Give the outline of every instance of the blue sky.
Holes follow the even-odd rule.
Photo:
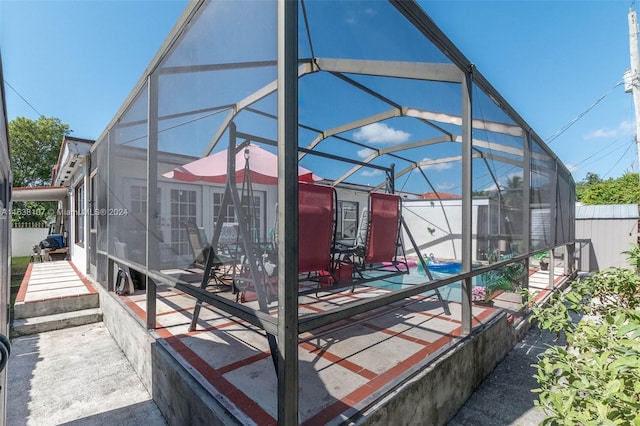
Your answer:
[[[419,1],[425,10],[456,45],[545,141],[581,114],[606,93],[606,97],[549,145],[572,171],[577,182],[589,171],[604,177],[617,177],[630,170],[637,171],[637,153],[634,141],[634,112],[632,98],[621,85],[614,88],[629,67],[629,49],[627,16],[631,3],[625,1]],[[138,80],[186,6],[187,1],[24,1],[0,0],[0,42],[6,83],[6,98],[9,121],[21,115],[34,119],[41,115],[57,117],[71,126],[74,136],[95,139],[102,133]]]

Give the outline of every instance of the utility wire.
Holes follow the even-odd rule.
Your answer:
[[[27,105],[37,113],[39,117],[44,116],[40,112],[23,97],[8,81],[4,80],[3,80],[5,84],[13,90]]]
[[[598,156],[598,160],[599,160],[612,153],[624,147],[624,145],[616,146],[621,142],[627,142],[622,140],[623,135],[612,142],[606,147],[593,153],[577,163],[573,166],[579,166],[586,162],[594,157]],[[605,152],[609,150],[611,152]]]
[[[606,178],[606,177],[620,162],[626,155],[629,152],[630,148],[634,145],[629,145],[625,151],[622,155],[610,169],[603,175],[602,179]]]
[[[547,139],[546,144],[549,145],[558,137],[567,130],[573,125],[610,94],[614,91],[614,89],[623,84],[624,84],[624,78],[618,82],[610,89],[591,105],[572,120],[551,136]]]

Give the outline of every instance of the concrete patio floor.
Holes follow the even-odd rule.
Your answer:
[[[328,327],[301,335],[299,341],[300,378],[299,411],[299,424],[339,424],[349,419],[357,419],[381,399],[391,393],[461,339],[461,306],[454,293],[443,292],[452,314],[447,316],[435,296],[417,295]],[[248,324],[203,305],[196,331],[188,331],[196,302],[193,298],[169,286],[158,286],[156,330],[152,333],[216,400],[241,423],[267,425],[277,423],[277,381],[266,338],[263,332]],[[56,289],[57,262],[49,262],[33,268],[22,297],[25,302],[61,297],[61,292],[94,292],[89,282],[76,271],[84,288],[65,284]],[[360,298],[371,297],[390,290],[360,285],[352,294],[349,290],[335,293],[308,294],[300,298],[300,313],[322,312]],[[473,305],[473,326],[478,327],[489,322],[501,312],[507,312],[512,323],[518,320],[519,302],[512,294],[505,293],[495,297],[493,306]],[[142,322],[146,321],[145,292],[118,297]],[[548,272],[531,269],[530,274],[530,288],[540,291],[538,299],[548,295]],[[558,267],[554,272],[554,285],[559,285],[566,279]],[[41,274],[54,278],[48,285],[54,288],[44,290]]]
[[[299,424],[339,424],[348,419],[354,419],[438,357],[459,340],[461,335],[461,305],[454,292],[443,291],[452,314],[446,315],[436,296],[417,295],[310,333],[300,334],[299,343],[300,394]],[[176,357],[232,412],[241,412],[247,422],[262,425],[277,424],[277,381],[267,341],[263,332],[248,324],[203,306],[196,331],[188,331],[196,302],[193,298],[168,286],[158,286],[156,332],[175,353]],[[359,286],[353,291],[311,293],[299,298],[299,314],[322,312],[362,298],[373,297],[390,290],[368,286]],[[518,294],[505,293],[495,296],[493,306],[473,305],[473,326],[478,327],[488,322],[499,312],[506,311],[512,323],[520,317],[521,305]],[[530,287],[542,299],[548,294],[548,272],[531,269],[530,274]],[[146,321],[144,291],[133,295],[121,296],[121,300],[142,320]],[[558,284],[565,278],[558,267],[554,284]],[[277,303],[271,303],[271,313],[276,315]],[[245,303],[257,310],[257,301]]]

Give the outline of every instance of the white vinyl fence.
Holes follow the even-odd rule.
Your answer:
[[[39,244],[39,242],[47,237],[49,231],[48,227],[41,227],[19,228],[14,226],[11,232],[11,241],[12,257],[25,256],[30,256],[33,252],[32,248],[34,244]]]

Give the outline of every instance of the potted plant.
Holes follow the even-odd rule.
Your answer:
[[[548,251],[545,251],[532,256],[539,261],[539,266],[541,270],[548,270],[549,264],[549,255]]]
[[[484,286],[474,286],[471,291],[472,302],[477,304],[484,305],[491,305],[493,302],[490,297],[490,291]]]

